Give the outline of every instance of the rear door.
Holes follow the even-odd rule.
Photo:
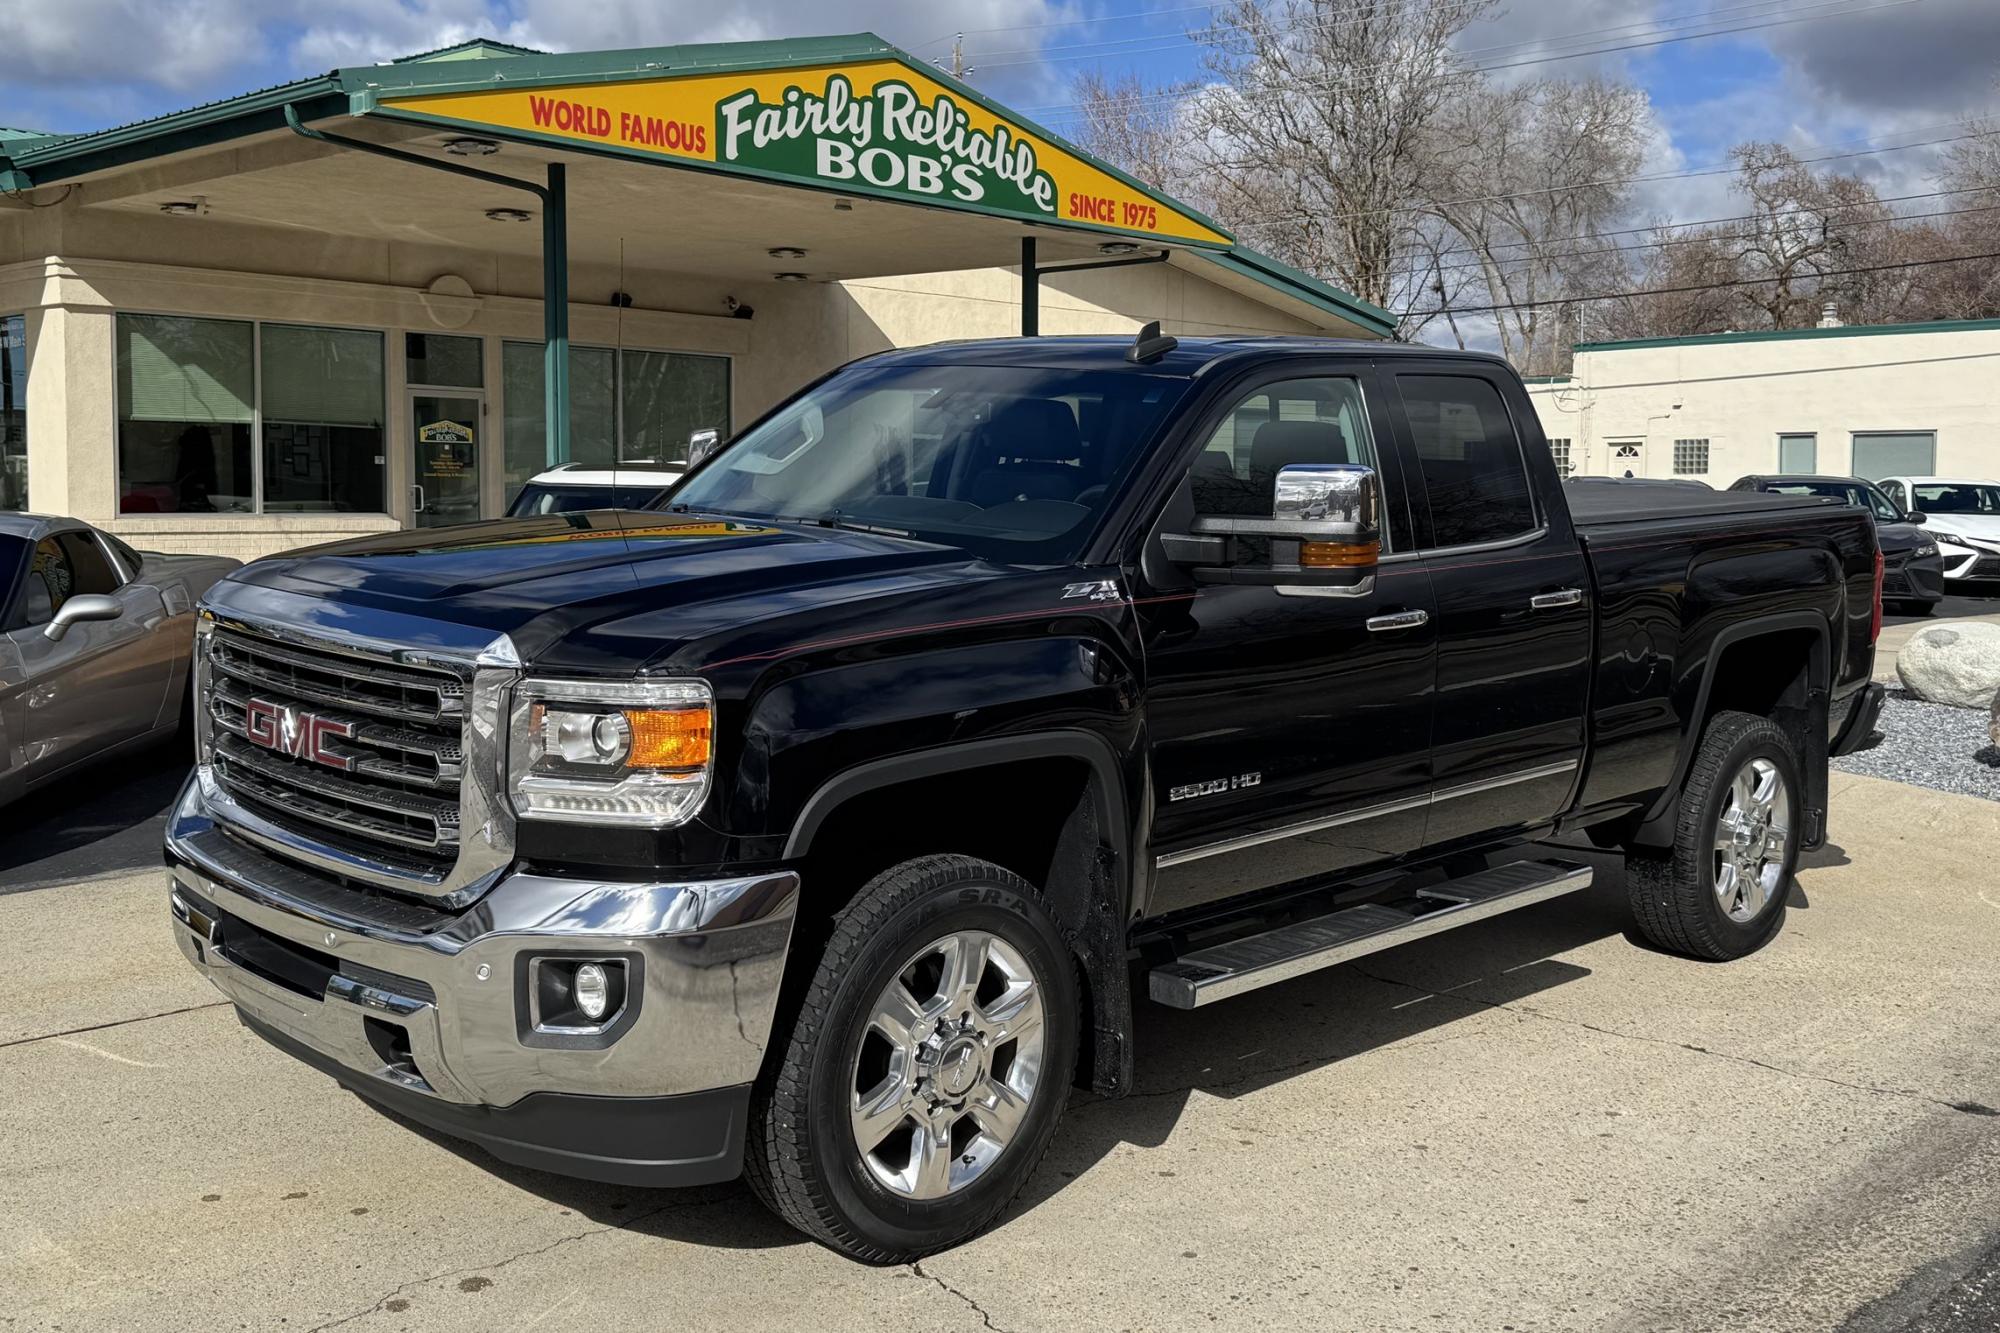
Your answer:
[[[1158,915],[1405,854],[1421,847],[1429,780],[1429,745],[1436,652],[1428,582],[1414,553],[1405,490],[1374,371],[1364,362],[1288,366],[1224,393],[1196,432],[1199,444],[1182,464],[1181,512],[1212,517],[1270,517],[1277,469],[1301,463],[1359,463],[1377,467],[1382,485],[1385,557],[1371,588],[1358,596],[1291,595],[1272,586],[1216,584],[1134,591],[1147,657],[1145,708],[1150,742],[1157,873],[1147,914]]]
[[[1432,847],[1535,825],[1567,808],[1583,754],[1593,611],[1587,570],[1535,418],[1504,369],[1462,361],[1398,360],[1386,369],[1418,514],[1419,534],[1435,607],[1438,646],[1437,691],[1432,750],[1434,793],[1424,842]]]

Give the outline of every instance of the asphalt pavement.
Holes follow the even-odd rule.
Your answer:
[[[664,1193],[586,1184],[510,1167],[381,1114],[249,1035],[170,943],[160,872],[122,873],[0,896],[0,1301],[4,1330],[605,1328],[1030,1329],[1705,1330],[1989,1331],[2000,1197],[2000,893],[1989,870],[2000,805],[1836,774],[1830,847],[1808,858],[1783,936],[1750,961],[1709,966],[1655,952],[1629,937],[1619,863],[1602,856],[1594,889],[1186,1015],[1141,1005],[1136,1094],[1119,1102],[1077,1098],[1030,1189],[989,1236],[915,1266],[865,1269],[806,1242],[765,1215],[739,1186]]]

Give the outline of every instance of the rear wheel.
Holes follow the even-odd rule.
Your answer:
[[[840,915],[777,1066],[753,1102],[745,1170],[752,1188],[780,1217],[819,1241],[869,1263],[904,1262],[966,1240],[990,1223],[1019,1191],[1044,1153],[1063,1109],[1076,1057],[1077,982],[1068,947],[1031,886],[1003,868],[962,856],[928,856],[900,865],[871,881]]]
[[[1727,710],[1710,719],[1682,790],[1674,848],[1666,853],[1633,848],[1627,856],[1628,891],[1639,929],[1658,946],[1699,958],[1722,960],[1741,957],[1761,948],[1780,930],[1798,854],[1802,786],[1793,746],[1784,731],[1766,718]]]

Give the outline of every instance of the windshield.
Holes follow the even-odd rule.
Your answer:
[[[530,482],[523,487],[508,511],[508,516],[535,516],[603,508],[645,508],[664,493],[668,485],[619,486],[558,485]]]
[[[808,391],[736,440],[671,494],[671,508],[866,528],[957,547],[986,558],[1015,563],[1055,564],[1072,562],[1124,477],[1157,434],[1189,382],[1139,369],[1080,371],[1050,368],[906,364],[847,371]]]
[[[1901,512],[1874,486],[1860,482],[1789,482],[1768,484],[1765,489],[1771,493],[1791,495],[1809,495],[1832,499],[1870,510],[1878,521],[1895,522],[1902,518]]]
[[[2000,515],[2000,486],[1964,483],[1914,485],[1916,501],[1915,508],[1927,514],[1959,514]]]

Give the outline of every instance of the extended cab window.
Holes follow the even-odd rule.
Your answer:
[[[1434,548],[1447,548],[1509,539],[1529,534],[1539,527],[1522,447],[1497,388],[1487,380],[1468,376],[1401,375],[1396,379],[1411,429],[1432,520]]]
[[[1352,463],[1379,469],[1361,390],[1355,378],[1335,376],[1297,379],[1259,387],[1236,403],[1196,457],[1190,476],[1196,513],[1205,516],[1272,516],[1278,470],[1292,464]]]

